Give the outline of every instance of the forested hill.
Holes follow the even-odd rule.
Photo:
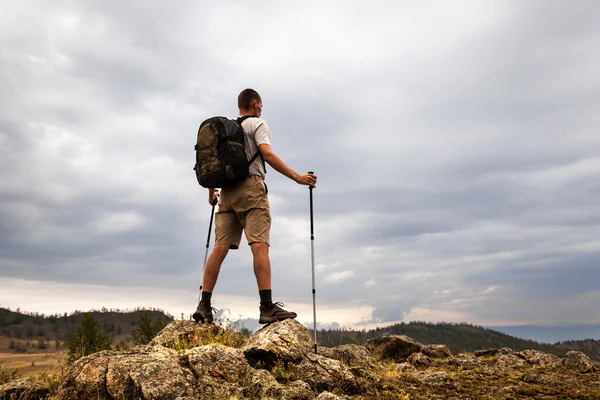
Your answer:
[[[126,340],[141,315],[146,313],[154,320],[160,320],[167,323],[173,320],[172,316],[159,309],[138,309],[132,310],[108,309],[94,310],[85,312],[77,310],[71,313],[48,315],[17,310],[13,311],[7,308],[0,307],[0,336],[12,339],[22,340],[67,341],[76,326],[81,324],[85,314],[92,314],[98,323],[99,327],[109,336],[118,340]]]
[[[488,328],[465,323],[440,323],[412,322],[408,323],[402,323],[367,331],[349,330],[319,330],[319,343],[326,346],[335,346],[352,343],[361,344],[369,339],[387,334],[404,335],[411,337],[425,344],[446,344],[454,354],[461,352],[472,352],[492,348],[508,347],[516,351],[521,351],[527,349],[535,349],[562,356],[568,351],[575,350],[585,352],[590,358],[600,361],[600,341],[588,339],[589,340],[563,342],[552,344],[544,344],[534,341],[517,338]]]

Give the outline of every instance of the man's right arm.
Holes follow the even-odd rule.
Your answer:
[[[271,145],[267,144],[260,144],[258,148],[264,161],[270,165],[274,169],[278,172],[296,182],[299,184],[311,186],[316,186],[317,176],[313,174],[300,175],[285,164],[273,151]]]

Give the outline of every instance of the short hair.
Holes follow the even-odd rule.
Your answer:
[[[238,108],[241,110],[247,110],[251,107],[253,100],[261,101],[261,98],[257,91],[253,90],[254,89],[247,88],[240,93],[238,97]]]

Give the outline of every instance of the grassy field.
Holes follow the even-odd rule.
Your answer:
[[[11,339],[4,337],[0,337],[0,367],[9,373],[18,368],[20,369],[18,373],[18,377],[36,376],[42,372],[51,373],[56,373],[60,371],[60,366],[65,364],[66,356],[66,352],[64,349],[56,350],[56,343],[52,341],[46,343],[47,345],[45,349],[39,349],[36,345],[37,341],[31,340],[29,347],[26,340]],[[10,348],[10,342],[11,340],[21,346],[25,350],[21,351],[16,351]]]
[[[18,368],[20,368],[18,375],[20,377],[35,376],[43,372],[50,374],[54,374],[60,372],[60,367],[65,364],[65,360],[66,358],[64,352],[55,352],[53,353],[29,353],[25,354],[5,353],[0,353],[0,366],[9,373]]]

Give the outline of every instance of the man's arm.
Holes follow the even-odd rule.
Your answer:
[[[299,184],[311,186],[316,186],[317,176],[313,174],[300,175],[289,167],[273,152],[271,145],[267,144],[260,144],[258,147],[264,161],[270,165],[274,169],[278,172]]]

